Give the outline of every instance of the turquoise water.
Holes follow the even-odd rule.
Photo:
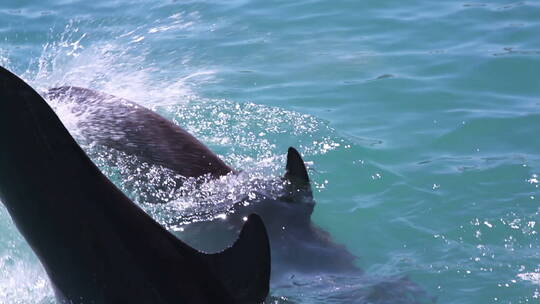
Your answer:
[[[276,176],[283,172],[285,151],[290,146],[298,147],[310,167],[317,203],[313,220],[358,257],[358,264],[374,282],[396,277],[407,277],[440,303],[540,303],[540,241],[538,237],[540,153],[540,1],[306,1],[64,1],[5,1],[0,3],[0,64],[21,75],[36,88],[43,89],[64,84],[89,87],[137,101],[182,124],[234,167]],[[0,303],[53,303],[52,291],[41,266],[11,222],[5,209],[0,210]],[[298,303],[354,303],[353,299],[338,301],[339,290],[350,288],[350,282],[323,282],[322,286],[311,283],[272,288],[272,293]],[[76,132],[68,113],[58,112],[70,130]],[[104,168],[117,184],[125,186],[122,176]]]

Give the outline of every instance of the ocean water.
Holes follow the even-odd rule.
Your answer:
[[[287,303],[414,303],[418,301],[442,303],[540,303],[539,176],[540,160],[540,1],[375,1],[371,0],[331,1],[309,0],[285,1],[125,1],[7,0],[0,2],[0,64],[14,71],[40,91],[63,84],[89,87],[139,102],[178,122],[236,168],[270,179],[283,173],[286,149],[291,146],[297,147],[307,160],[317,203],[312,220],[358,257],[357,264],[366,272],[359,283],[355,279],[319,277],[272,288],[271,294]],[[0,211],[0,303],[54,303],[52,290],[42,267],[2,207]],[[167,180],[126,175],[100,162],[101,153],[93,156],[112,180],[143,205],[146,195],[154,195]],[[407,280],[423,291],[422,299],[409,299],[407,293],[386,302],[373,300],[380,294],[392,294],[391,281]],[[178,208],[146,209],[163,224],[178,216]],[[57,113],[76,137],[76,118],[60,108]],[[218,201],[225,193],[210,191],[201,197]],[[228,184],[232,192],[251,191],[243,185]]]

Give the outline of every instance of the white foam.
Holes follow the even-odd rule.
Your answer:
[[[38,262],[34,261],[27,261],[14,257],[8,255],[0,256],[0,301],[3,303],[48,303],[52,302],[54,297],[50,283],[44,270]]]
[[[540,273],[534,272],[528,272],[524,273],[520,273],[516,276],[522,280],[527,281],[529,281],[537,285],[540,285]]]

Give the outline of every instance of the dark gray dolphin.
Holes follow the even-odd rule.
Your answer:
[[[189,133],[156,113],[140,105],[125,99],[111,95],[79,87],[60,87],[52,89],[47,92],[47,98],[62,101],[68,101],[74,104],[72,111],[76,114],[87,116],[79,122],[79,128],[85,138],[101,145],[121,151],[131,155],[135,155],[142,161],[168,168],[185,177],[197,177],[207,174],[217,177],[228,173],[233,170],[203,144]]]
[[[261,216],[266,226],[270,240],[273,259],[272,270],[273,279],[296,271],[307,272],[357,272],[361,271],[354,265],[355,257],[345,247],[334,242],[328,233],[316,226],[311,220],[315,204],[312,193],[308,174],[302,158],[296,149],[288,148],[286,170],[284,178],[287,182],[284,193],[278,197],[270,197],[261,192],[256,200],[243,200],[235,203],[225,219],[217,218],[209,222],[192,223],[184,227],[184,231],[176,234],[194,247],[214,251],[235,239],[249,214],[255,213]],[[218,157],[186,131],[150,110],[133,102],[114,96],[79,87],[60,87],[49,90],[46,96],[57,101],[74,103],[74,113],[85,113],[86,117],[80,121],[78,126],[85,138],[103,145],[138,157],[147,162],[168,167],[183,176],[186,172],[195,177],[205,173],[210,173],[215,176],[225,174],[232,171]]]
[[[267,229],[271,245],[272,255],[272,281],[276,282],[281,278],[285,278],[296,273],[313,274],[321,273],[358,274],[362,272],[355,264],[356,257],[348,251],[346,247],[333,241],[329,233],[323,230],[313,223],[311,217],[315,206],[308,174],[304,162],[296,149],[290,147],[287,154],[286,172],[284,176],[285,182],[285,189],[279,197],[270,197],[258,192],[257,198],[235,203],[225,218],[218,217],[208,222],[198,222],[185,225],[182,232],[176,232],[179,237],[195,247],[207,250],[214,250],[224,245],[238,234],[243,224],[249,215],[253,213],[261,216]],[[200,235],[209,236],[206,238],[199,238]]]
[[[33,89],[12,73],[0,67],[0,174],[0,196],[16,225],[43,265],[61,302],[70,303],[254,303],[264,301],[269,289],[270,257],[269,245],[264,226],[258,216],[249,217],[236,243],[225,251],[215,254],[204,254],[188,246],[162,227],[132,202],[105,177],[76,143],[50,107]]]

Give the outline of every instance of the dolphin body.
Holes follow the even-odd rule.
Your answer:
[[[46,94],[46,98],[69,102],[74,105],[71,110],[77,115],[86,115],[78,124],[84,138],[98,144],[124,152],[130,155],[135,155],[142,161],[167,168],[185,177],[198,177],[207,174],[217,177],[227,174],[233,170],[202,143],[186,131],[153,111],[131,101],[111,95],[84,88],[70,86],[50,89]]]
[[[262,222],[256,214],[249,217],[236,243],[225,251],[215,254],[204,254],[188,246],[162,227],[131,201],[104,176],[77,144],[42,97],[23,81],[7,70],[0,67],[0,141],[3,145],[0,151],[0,199],[5,205],[17,227],[42,263],[61,303],[85,304],[126,303],[258,303],[265,299],[269,290],[270,260],[269,242]]]
[[[312,193],[308,173],[301,156],[295,148],[289,148],[287,155],[286,173],[284,177],[286,184],[284,193],[277,198],[266,196],[262,193],[256,200],[245,200],[235,203],[225,218],[216,218],[210,221],[196,222],[182,227],[184,232],[176,232],[177,236],[196,248],[213,251],[226,245],[238,235],[246,218],[253,213],[260,215],[266,226],[271,244],[272,256],[272,281],[274,282],[298,272],[303,273],[362,273],[355,265],[356,257],[343,246],[334,242],[327,232],[317,227],[311,220],[315,204]],[[205,146],[186,131],[154,112],[134,102],[111,95],[80,87],[65,86],[51,89],[45,94],[47,98],[60,102],[72,103],[72,111],[79,115],[86,115],[77,126],[86,140],[136,156],[141,160],[156,165],[161,165],[187,177],[197,177],[207,173],[216,177],[234,171],[230,168]]]

